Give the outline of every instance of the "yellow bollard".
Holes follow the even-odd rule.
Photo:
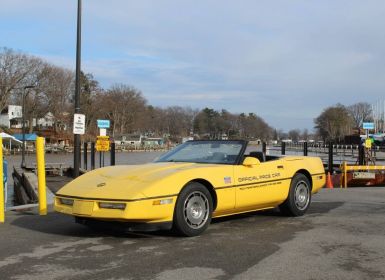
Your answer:
[[[343,164],[343,168],[344,172],[343,170],[344,182],[344,188],[347,188],[347,164],[345,160]]]
[[[4,190],[4,186],[3,179],[4,181],[3,166],[3,152],[2,137],[0,137],[0,182],[1,186],[0,191],[0,223],[4,223],[5,217],[5,205]]]
[[[46,187],[45,165],[44,150],[44,143],[45,139],[42,137],[37,137],[36,142],[36,158],[37,162],[38,184],[38,188],[39,210],[39,214],[42,215],[46,215],[47,213],[47,208]]]

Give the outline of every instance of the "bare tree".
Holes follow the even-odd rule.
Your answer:
[[[347,107],[348,110],[351,116],[354,123],[354,127],[358,129],[358,133],[359,132],[361,127],[362,127],[363,122],[368,121],[372,121],[373,119],[372,112],[372,108],[370,104],[365,102],[361,102],[357,103]]]
[[[54,126],[54,130],[57,131],[59,126],[64,124],[67,118],[66,114],[71,111],[70,108],[70,98],[73,91],[73,82],[74,76],[73,72],[66,69],[49,64],[44,64],[38,84],[37,91],[41,93],[41,96],[43,100],[42,104],[46,104],[46,109],[44,113],[50,112],[53,116],[55,120]]]
[[[305,128],[305,130],[304,128],[301,136],[302,140],[306,140],[305,141],[309,140],[309,134],[308,129]]]
[[[16,89],[20,89],[27,85],[36,82],[34,74],[41,64],[42,60],[34,57],[19,53],[7,48],[0,49],[0,112],[7,106],[12,93]]]
[[[105,95],[104,106],[99,108],[102,112],[104,110],[106,115],[113,120],[113,134],[118,133],[118,134],[131,133],[141,130],[144,125],[142,118],[146,112],[147,102],[140,91],[132,87],[122,84],[117,84],[107,91]]]
[[[292,129],[294,130],[290,130],[288,133],[289,138],[295,142],[297,142],[299,140],[300,136],[301,133],[299,129]]]

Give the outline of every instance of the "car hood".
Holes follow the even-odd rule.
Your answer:
[[[73,180],[58,191],[57,195],[87,198],[103,199],[107,200],[110,199],[117,200],[115,199],[130,200],[148,197],[142,191],[147,187],[152,186],[166,177],[171,176],[181,170],[188,169],[198,164],[194,163],[150,163],[141,165],[121,165],[102,168],[91,171]]]

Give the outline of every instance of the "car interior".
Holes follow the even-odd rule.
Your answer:
[[[247,156],[253,157],[256,158],[262,163],[267,161],[276,160],[280,158],[279,156],[274,156],[266,155],[261,151],[251,151]]]

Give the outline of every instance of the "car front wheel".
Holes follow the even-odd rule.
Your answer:
[[[178,197],[174,212],[174,229],[183,236],[197,236],[206,230],[211,221],[213,205],[211,195],[207,188],[201,184],[196,182],[191,182],[181,192]]]
[[[281,212],[287,215],[294,216],[300,216],[304,214],[310,206],[311,198],[311,185],[308,178],[305,175],[297,173],[293,178],[291,182],[288,198],[286,200],[280,207]]]

